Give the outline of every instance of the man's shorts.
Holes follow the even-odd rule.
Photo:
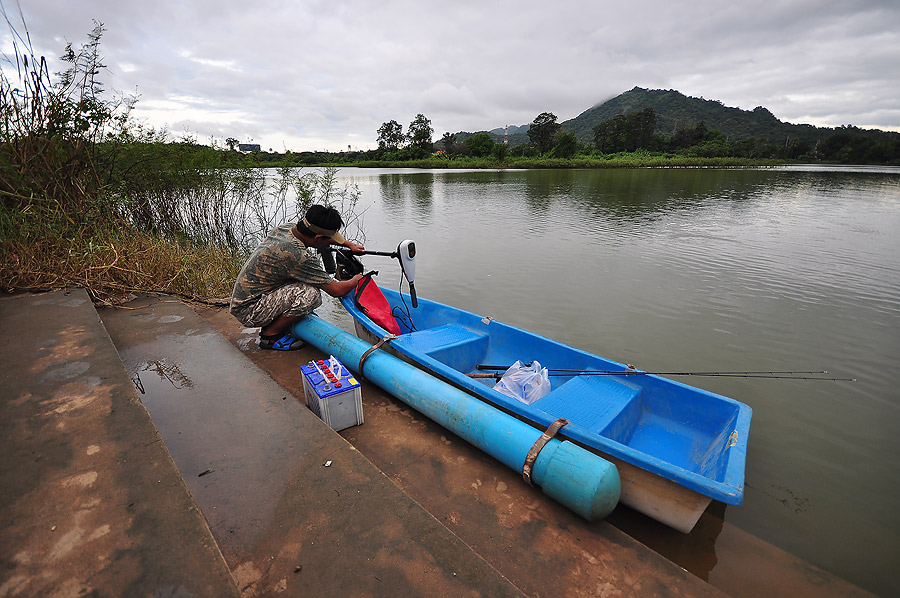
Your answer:
[[[319,288],[305,283],[296,282],[278,288],[265,294],[244,313],[234,313],[235,317],[244,325],[250,327],[265,327],[281,315],[291,317],[301,317],[309,315],[313,310],[322,305],[321,293]]]

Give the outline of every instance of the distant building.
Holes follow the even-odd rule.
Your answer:
[[[260,152],[262,147],[258,144],[239,144],[238,149],[242,152]]]

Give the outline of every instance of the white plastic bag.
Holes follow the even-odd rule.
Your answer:
[[[547,369],[542,367],[538,361],[534,361],[527,367],[517,360],[502,376],[500,380],[493,388],[497,391],[530,405],[550,392],[551,386]]]

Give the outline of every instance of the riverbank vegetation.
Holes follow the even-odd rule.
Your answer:
[[[539,114],[525,132],[507,136],[497,132],[443,134],[439,141],[432,142],[434,132],[429,119],[422,114],[417,115],[405,133],[402,125],[394,120],[383,123],[377,130],[378,148],[364,151],[277,153],[259,151],[243,158],[265,166],[274,164],[426,168],[505,168],[514,169],[559,168],[756,167],[791,163],[900,165],[900,133],[861,129],[850,126],[827,130],[801,126],[802,135],[785,137],[783,142],[776,143],[763,137],[748,136],[735,138],[700,121],[691,125],[688,117],[667,136],[659,132],[659,116],[650,107],[613,116],[592,127],[590,141],[557,123],[555,114],[547,112]],[[766,111],[768,118],[780,124]]]
[[[362,153],[342,153],[334,157],[336,162],[385,165],[395,162],[411,162],[436,167],[577,168],[719,166],[761,166],[791,162],[900,165],[900,133],[844,127],[832,130],[801,127],[805,135],[786,136],[783,142],[776,143],[764,137],[747,136],[733,137],[700,121],[685,118],[667,135],[660,133],[658,114],[651,106],[604,119],[590,129],[589,140],[585,141],[585,133],[575,134],[579,123],[558,123],[555,114],[548,112],[540,113],[524,132],[510,136],[496,132],[444,134],[439,142],[432,144],[430,120],[419,113],[404,135],[401,125],[395,121],[384,123],[378,130],[378,150]],[[759,108],[750,114],[765,112],[765,116],[783,126],[769,112]]]
[[[94,299],[109,301],[132,292],[165,292],[193,298],[228,298],[233,282],[249,251],[272,226],[295,218],[314,202],[335,205],[346,215],[354,213],[356,191],[336,184],[334,168],[309,173],[283,164],[273,172],[258,169],[259,160],[219,148],[202,146],[189,137],[172,140],[166,132],[143,127],[130,118],[135,99],[119,95],[109,101],[99,82],[104,66],[98,49],[104,26],[98,23],[81,48],[65,47],[65,71],[51,76],[46,60],[33,54],[25,36],[16,37],[15,63],[0,76],[0,275],[3,291],[36,290],[74,285],[85,287]]]

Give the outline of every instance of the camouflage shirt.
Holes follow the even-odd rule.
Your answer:
[[[320,260],[314,249],[309,249],[291,231],[295,224],[285,223],[271,231],[267,237],[254,251],[241,270],[235,283],[230,303],[230,313],[246,312],[263,294],[287,284],[297,281],[320,287],[332,282],[333,278],[324,271]]]

